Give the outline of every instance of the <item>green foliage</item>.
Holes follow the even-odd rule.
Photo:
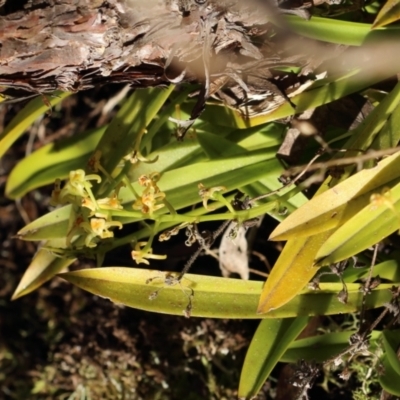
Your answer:
[[[398,254],[379,254],[377,263],[366,250],[400,229],[400,160],[397,146],[400,139],[400,83],[382,97],[375,108],[357,128],[338,137],[336,132],[328,129],[327,136],[344,151],[336,153],[326,142],[327,155],[313,176],[323,178],[315,196],[310,201],[301,191],[282,187],[278,180],[285,170],[275,156],[286,128],[278,119],[328,103],[367,88],[398,71],[398,65],[384,61],[380,73],[374,73],[374,66],[358,63],[318,80],[307,90],[292,99],[297,108],[287,104],[266,115],[247,120],[232,110],[210,105],[194,126],[194,137],[177,142],[174,134],[176,127],[167,117],[188,119],[188,103],[185,99],[191,88],[177,92],[174,88],[138,90],[121,101],[119,110],[108,125],[44,147],[32,153],[17,165],[9,176],[6,191],[9,198],[19,198],[29,191],[56,181],[52,196],[53,204],[59,207],[29,224],[17,234],[25,241],[47,241],[34,257],[13,296],[17,298],[28,294],[56,275],[90,292],[127,306],[155,312],[191,316],[263,319],[250,345],[239,386],[239,395],[246,400],[256,395],[278,361],[295,363],[298,359],[341,364],[362,375],[354,360],[376,350],[382,340],[385,354],[371,357],[371,365],[382,365],[384,372],[371,378],[371,386],[378,382],[389,393],[400,395],[397,383],[400,373],[398,333],[374,326],[369,330],[351,332],[359,341],[358,346],[348,343],[350,332],[334,332],[295,341],[311,316],[354,312],[386,306],[381,318],[391,313],[397,317],[399,292]],[[190,228],[188,240],[199,241],[193,226],[210,221],[236,221],[238,226],[266,214],[282,221],[281,209],[288,210],[288,216],[271,235],[271,240],[288,240],[266,283],[192,275],[183,276],[124,266],[59,273],[81,256],[94,258],[100,267],[107,252],[126,244],[131,244],[132,262],[150,264],[156,259],[163,261],[169,254],[153,254],[154,240],[161,235],[166,240],[180,229]],[[300,35],[337,43],[358,46],[372,42],[385,44],[398,35],[399,26],[376,29],[398,18],[388,10],[399,2],[389,1],[387,7],[377,16],[374,24],[316,17],[309,21],[288,17],[289,24]],[[41,99],[34,99],[10,122],[0,138],[0,155],[4,153],[47,108]],[[331,277],[318,285],[319,291],[304,289],[320,267],[330,266],[357,255],[375,268],[335,273],[344,282],[338,283]],[[238,190],[260,200],[241,210],[235,209],[231,203]],[[344,167],[339,177],[326,176],[330,167]],[[69,94],[58,94],[49,100],[53,107]],[[378,274],[388,282],[373,287],[371,282]],[[46,383],[45,378],[34,387],[34,393],[40,393]],[[310,161],[314,154],[310,145],[302,155]],[[124,228],[135,223],[138,229],[125,234]],[[356,399],[368,394],[365,390],[354,394]],[[367,277],[361,294],[359,279]],[[80,396],[88,397],[82,386]],[[262,196],[271,192],[271,196],[263,201]],[[340,55],[338,65],[346,56]]]

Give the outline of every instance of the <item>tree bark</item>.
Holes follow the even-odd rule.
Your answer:
[[[286,32],[278,32],[269,20],[279,18],[276,7],[266,6],[254,0],[83,0],[0,0],[0,93],[7,95],[13,90],[39,94],[47,93],[55,90],[78,91],[109,83],[127,82],[136,87],[142,87],[166,85],[170,83],[193,82],[202,83],[205,88],[202,95],[206,98],[212,95],[237,108],[245,102],[257,101],[258,113],[263,111],[262,103],[271,103],[279,104],[287,100],[287,94],[297,89],[307,78],[277,69],[281,65],[305,67],[309,62],[303,56],[289,51],[281,44]],[[303,5],[295,7],[287,6],[289,12],[304,14]]]

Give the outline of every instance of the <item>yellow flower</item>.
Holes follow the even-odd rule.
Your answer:
[[[97,200],[97,203],[101,209],[112,210],[120,210],[124,207],[120,204],[120,200],[118,199],[116,194],[114,194],[110,197],[109,197]]]
[[[143,156],[139,151],[136,150],[131,153],[127,155],[123,158],[125,161],[129,161],[130,163],[134,164],[140,161],[146,163],[154,163],[158,160],[158,156],[157,156],[153,159],[149,159]]]
[[[138,181],[141,186],[145,186],[145,188],[140,199],[138,199],[134,202],[133,207],[134,209],[139,210],[143,213],[152,215],[156,211],[160,209],[165,206],[164,202],[160,204],[156,203],[164,200],[166,196],[164,192],[161,192],[159,188],[156,183],[160,178],[160,174],[156,172],[150,174],[150,176],[144,175],[139,177]]]
[[[113,196],[97,200],[94,202],[91,198],[87,197],[82,199],[82,206],[90,209],[91,211],[89,216],[95,216],[101,218],[108,219],[110,214],[101,212],[103,210],[119,210],[124,209],[121,204],[115,193]]]
[[[156,184],[159,180],[161,176],[159,172],[152,172],[149,176],[145,175],[141,175],[138,179],[139,184],[142,186],[150,187],[151,185],[155,190],[159,190],[159,189]]]
[[[198,186],[199,192],[198,192],[203,201],[203,205],[205,209],[211,211],[215,209],[213,208],[209,208],[207,203],[210,199],[214,199],[214,193],[216,192],[223,191],[227,191],[226,187],[222,186],[219,186],[208,189],[201,183],[199,183]]]
[[[132,250],[131,254],[132,258],[137,264],[142,263],[149,265],[149,261],[146,259],[157,259],[162,260],[167,258],[167,256],[165,255],[160,255],[152,254],[152,249],[150,248],[146,249],[147,242],[141,241],[143,242],[137,242],[134,250]]]
[[[52,203],[53,205],[69,203],[70,202],[76,202],[76,198],[86,198],[88,197],[93,198],[91,190],[92,184],[88,181],[95,180],[99,183],[101,180],[100,176],[93,174],[89,175],[85,175],[85,171],[81,169],[70,172],[68,181],[60,191],[60,180],[56,180],[54,189],[52,193]]]
[[[114,236],[113,232],[108,229],[112,227],[117,227],[122,230],[122,223],[118,221],[108,221],[102,218],[91,218],[89,222],[84,222],[80,223],[79,227],[85,230],[88,234],[85,239],[85,245],[88,247],[95,247],[96,243],[91,242],[95,237],[99,237],[102,239],[109,238]]]

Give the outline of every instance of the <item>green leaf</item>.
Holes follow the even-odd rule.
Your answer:
[[[368,248],[381,241],[386,237],[400,228],[400,182],[387,192],[383,194],[377,194],[380,198],[375,202],[370,203],[338,229],[321,247],[316,255],[316,266],[332,264],[350,257]]]
[[[42,238],[37,240],[43,240],[44,237],[47,240],[63,238],[65,241],[70,216],[72,211],[72,206],[68,205],[57,209],[33,221],[27,225],[18,232],[18,238],[25,240],[35,240],[36,235]]]
[[[203,150],[206,154],[209,159],[217,159],[223,155],[228,156],[240,155],[243,151],[243,147],[231,141],[216,134],[208,133],[204,132],[202,133],[197,133],[198,140]]]
[[[400,335],[400,330],[392,330],[394,331],[385,330],[382,334],[384,347],[387,359],[396,373],[400,376],[400,362],[399,357],[397,354],[399,350],[400,342],[399,333]]]
[[[155,117],[170,95],[174,88],[172,84],[169,88],[165,89],[154,88],[142,90],[137,90],[128,98],[124,102],[121,108],[108,126],[99,143],[95,151],[102,155],[100,161],[105,170],[110,174],[114,173],[123,158],[131,152],[139,150],[139,145],[147,127]],[[103,183],[98,189],[98,193],[107,192],[104,186],[107,186],[107,179]]]
[[[307,361],[325,362],[328,359],[338,354],[349,346],[349,340],[351,335],[355,333],[355,331],[347,331],[345,332],[333,332],[297,340],[291,343],[283,355],[280,360],[282,362],[295,363],[299,360],[303,359]],[[374,346],[376,342],[381,336],[381,331],[373,331],[370,338],[370,345]]]
[[[379,276],[381,279],[385,279],[393,282],[400,281],[400,266],[398,261],[394,259],[384,261],[374,266],[373,271],[373,277]],[[370,266],[363,268],[347,268],[344,272],[342,276],[345,282],[353,282],[357,280],[368,277],[370,273]]]
[[[251,399],[258,394],[258,393],[274,367],[279,361],[287,348],[306,326],[308,321],[308,317],[297,317],[299,318],[279,319],[270,319],[262,321],[253,337],[246,355],[241,375],[238,393],[239,398],[244,399]]]
[[[296,33],[300,35],[325,42],[336,43],[341,45],[358,46],[362,45],[368,39],[383,39],[389,37],[395,38],[398,34],[400,30],[400,26],[395,26],[371,31],[371,24],[360,23],[328,18],[314,17],[309,20],[300,19],[296,16],[286,15],[285,18]]]
[[[385,355],[381,361],[384,370],[383,374],[379,376],[379,382],[383,389],[387,392],[391,394],[396,396],[400,396],[400,387],[398,383],[400,379],[400,375],[395,371],[393,367],[388,360]]]
[[[113,302],[148,311],[178,315],[182,315],[189,302],[188,296],[193,288],[194,294],[192,301],[193,305],[191,315],[195,317],[230,318],[288,318],[300,316],[321,315],[354,312],[361,307],[362,295],[359,290],[359,284],[348,284],[349,295],[348,304],[342,304],[337,298],[337,294],[342,288],[341,284],[321,284],[321,291],[304,291],[283,307],[268,314],[262,315],[256,313],[258,300],[264,282],[251,281],[186,274],[180,285],[167,286],[163,283],[167,273],[151,270],[117,267],[106,267],[108,268],[89,269],[60,274],[59,276],[81,288],[97,295],[108,298]],[[393,284],[382,284],[367,297],[367,308],[375,308],[381,306],[392,298],[389,289]],[[150,301],[148,297],[161,288],[156,299]],[[150,284],[146,284],[147,279],[154,279]]]
[[[28,294],[36,289],[55,275],[70,265],[74,261],[73,259],[59,258],[55,258],[53,254],[44,249],[40,249],[36,254],[24,274],[12,297],[13,300]],[[53,241],[47,244],[50,246],[60,247],[66,243],[64,239],[61,244],[60,241]]]
[[[394,394],[392,395],[400,396],[400,387],[398,383],[400,378],[400,363],[399,359],[397,355],[400,343],[399,330],[395,331],[384,331],[382,337],[383,335],[383,342],[385,350],[385,353],[381,361],[384,368],[384,373],[379,376],[379,381],[383,389],[389,393]]]
[[[49,104],[53,107],[64,99],[70,95],[70,93],[57,91],[47,98],[47,103],[46,105],[42,97],[38,97],[30,101],[11,121],[0,135],[0,159],[11,146],[26,130],[33,122],[47,111],[49,110],[48,104]]]
[[[85,166],[88,159],[105,131],[106,127],[96,129],[56,142],[54,142],[42,147],[19,162],[11,172],[6,185],[6,195],[10,198],[14,199],[22,196],[31,190],[54,182],[57,178],[62,179],[67,177],[70,171],[79,169]]]

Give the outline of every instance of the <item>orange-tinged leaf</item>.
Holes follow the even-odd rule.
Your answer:
[[[388,0],[382,8],[378,14],[372,26],[372,29],[380,28],[391,23],[400,20],[400,0]]]
[[[303,289],[318,270],[314,265],[315,256],[322,245],[335,230],[330,230],[317,235],[308,237],[301,237],[289,240],[280,255],[271,273],[268,278],[261,294],[257,312],[261,314],[269,312],[282,306],[292,299]]]

